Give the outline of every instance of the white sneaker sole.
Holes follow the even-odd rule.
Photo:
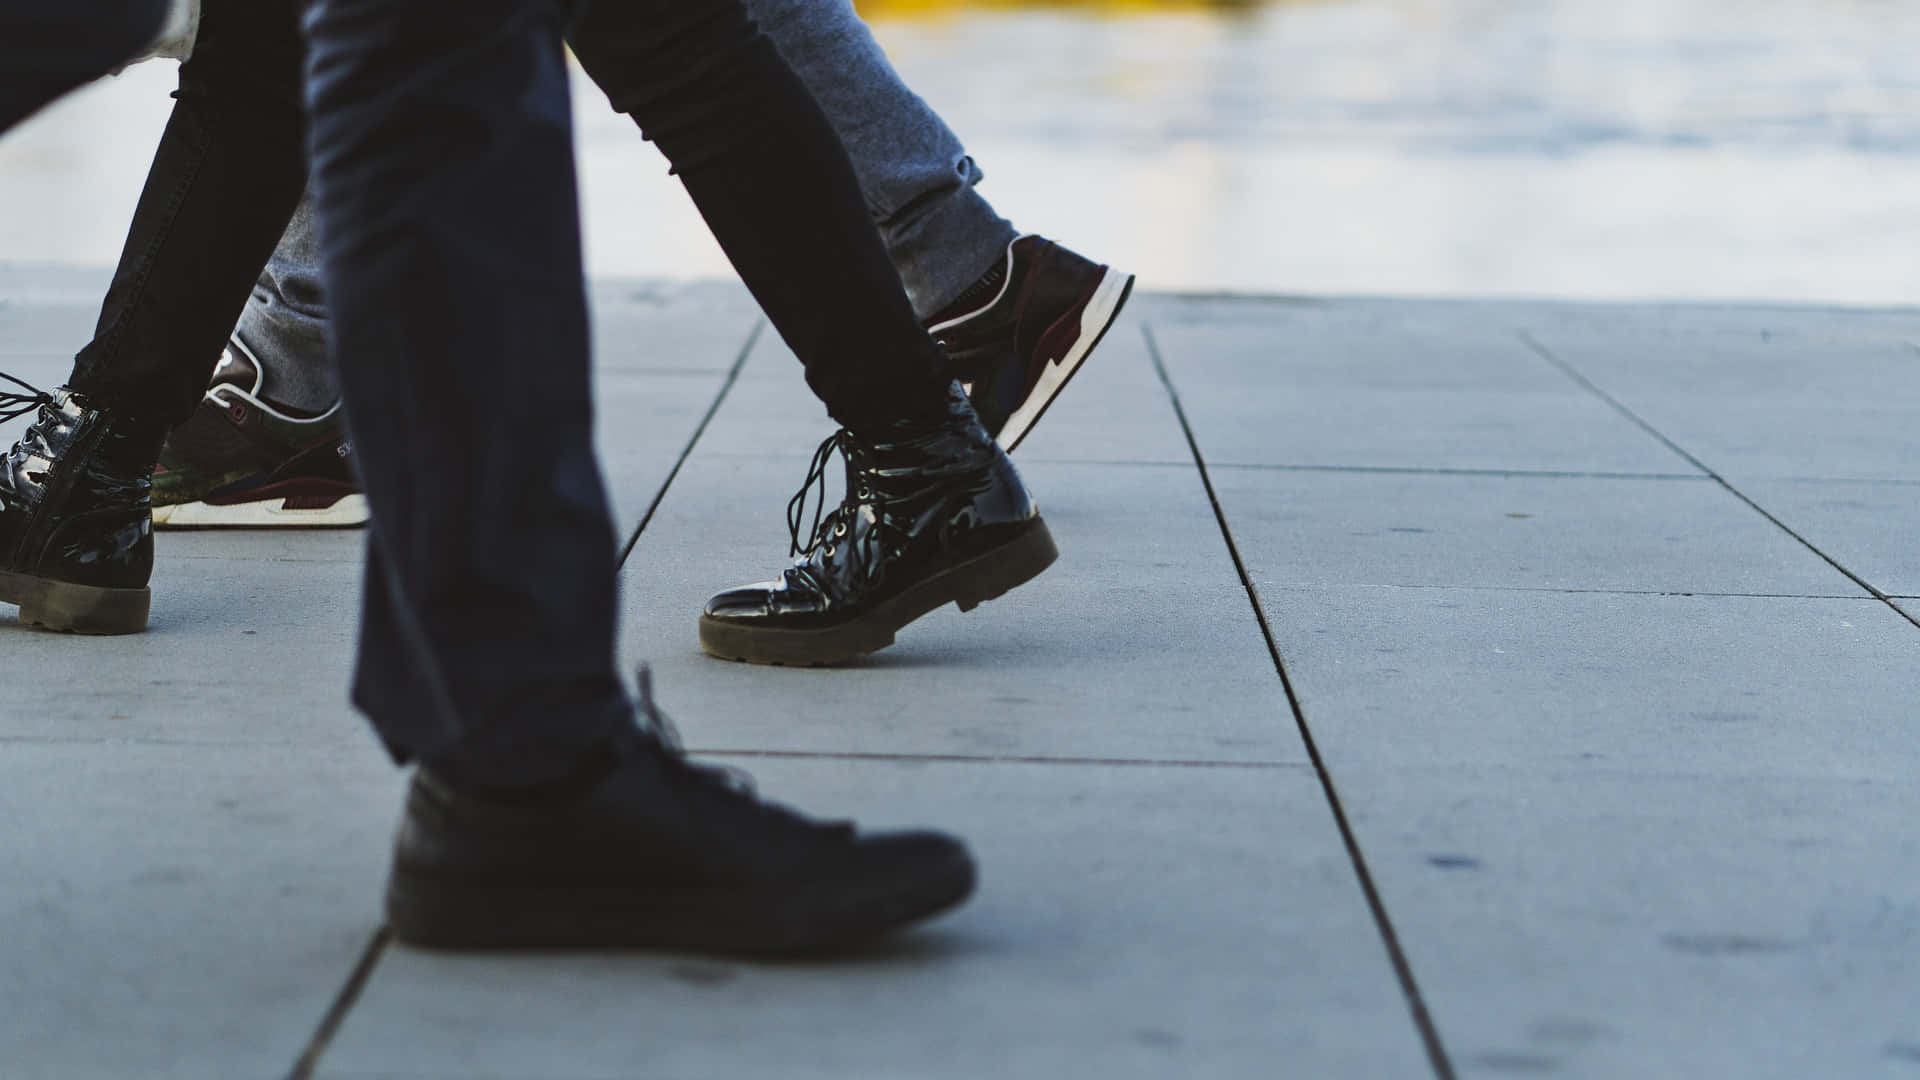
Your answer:
[[[357,494],[344,496],[327,508],[286,508],[284,498],[229,505],[219,505],[197,502],[155,507],[152,521],[157,528],[189,529],[196,528],[347,528],[365,525],[370,516],[365,496]]]
[[[1026,400],[1011,414],[999,433],[998,440],[1006,452],[1011,453],[1036,423],[1110,327],[1130,292],[1135,276],[1108,268],[1081,315],[1079,336],[1062,359],[1048,365]]]

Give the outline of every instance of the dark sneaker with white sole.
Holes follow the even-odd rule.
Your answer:
[[[806,665],[835,664],[891,645],[899,628],[950,601],[966,611],[1035,577],[1055,560],[1058,551],[1033,501],[1004,452],[981,426],[958,383],[950,387],[946,410],[937,421],[898,425],[877,437],[861,438],[844,429],[825,441],[816,452],[806,481],[789,505],[788,517],[794,552],[802,557],[776,580],[732,589],[710,598],[699,621],[700,644],[711,655],[756,663]],[[824,515],[826,471],[836,450],[846,458],[846,492],[841,506]],[[802,543],[806,502],[817,484],[822,499],[807,543]]]
[[[225,350],[204,397],[193,415],[169,435],[154,475],[154,523],[163,528],[355,527],[367,523],[367,503],[351,467],[350,451],[338,404],[318,416],[300,416],[262,397],[263,369],[251,352],[235,337]]]
[[[932,831],[863,833],[850,822],[817,821],[756,796],[744,774],[695,764],[684,757],[643,683],[640,707],[645,723],[615,737],[559,796],[491,798],[457,790],[425,767],[416,773],[408,796],[386,898],[387,926],[400,943],[440,949],[583,948],[656,948],[730,954],[805,953],[856,945],[954,907],[972,893],[977,875],[973,860],[960,840]]]
[[[1030,234],[1011,241],[1004,261],[950,308],[928,320],[928,329],[947,352],[954,376],[965,384],[983,425],[1010,453],[1025,437],[1111,326],[1131,292],[1135,277],[1089,260],[1052,241]]]
[[[26,431],[0,460],[0,602],[18,605],[20,622],[52,630],[91,634],[128,634],[147,628],[153,551],[148,481],[162,428],[137,425],[124,416],[95,406],[87,397],[63,388],[45,394],[6,376],[31,394],[0,393],[0,420],[38,413]]]

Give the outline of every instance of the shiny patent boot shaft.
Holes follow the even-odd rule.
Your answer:
[[[728,590],[709,599],[699,624],[702,647],[715,656],[758,663],[816,665],[841,662],[892,644],[899,628],[949,601],[967,611],[1037,576],[1058,557],[1054,543],[1032,499],[1003,451],[982,427],[964,392],[954,383],[941,413],[931,420],[896,423],[873,433],[838,432],[819,447],[806,481],[789,506],[789,526],[798,560],[775,580]],[[824,495],[827,466],[837,450],[846,460],[846,494],[839,507],[816,517],[802,544],[806,503],[816,484]]]

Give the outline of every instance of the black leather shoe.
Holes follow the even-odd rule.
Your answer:
[[[148,586],[153,560],[149,491],[160,434],[128,424],[126,418],[93,406],[83,396],[64,389],[45,394],[6,376],[31,394],[0,393],[0,419],[10,419],[37,410],[35,421],[0,461],[0,602],[18,604],[20,621],[54,630],[94,634],[132,634],[146,628],[150,598]]]
[[[733,953],[773,953],[836,948],[878,936],[956,905],[972,892],[975,866],[961,841],[932,831],[860,834],[850,822],[818,822],[756,798],[739,774],[687,762],[643,689],[641,711],[649,726],[634,728],[607,749],[604,777],[560,803],[519,804],[461,794],[422,768],[411,783],[386,902],[388,927],[400,942],[435,948],[638,947]]]
[[[710,598],[700,621],[701,647],[719,657],[759,663],[816,665],[840,662],[890,645],[901,626],[950,601],[966,611],[1035,577],[1058,557],[1055,545],[1032,500],[1003,451],[983,429],[957,383],[950,387],[946,409],[936,422],[901,426],[866,440],[844,429],[820,445],[805,483],[788,508],[794,551],[802,557],[776,580],[732,589]],[[846,495],[838,509],[815,520],[808,545],[801,547],[803,508],[817,481],[823,508],[827,464],[836,449],[847,459]]]

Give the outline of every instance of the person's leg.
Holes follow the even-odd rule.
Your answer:
[[[282,232],[304,186],[304,116],[300,101],[301,48],[292,0],[206,0],[196,53],[180,67],[180,86],[92,340],[78,355],[68,386],[101,401],[138,401],[140,414],[171,427],[191,415],[251,283]]]
[[[617,110],[630,114],[670,161],[711,229],[775,327],[806,366],[808,382],[836,419],[850,427],[940,411],[948,381],[939,352],[921,328],[869,223],[850,164],[819,107],[738,3],[691,4],[675,0],[596,0],[568,35],[577,57]]]
[[[308,414],[324,413],[340,399],[331,364],[325,363],[328,311],[320,275],[318,238],[310,199],[303,198],[254,286],[234,331],[263,369],[262,397],[273,403]]]
[[[354,471],[332,366],[325,357],[328,314],[318,264],[318,244],[310,201],[304,198],[258,278],[193,416],[170,432],[154,476],[153,513],[156,527],[191,528],[226,527],[350,527],[365,524],[368,514]]]
[[[747,0],[750,13],[813,94],[847,150],[871,214],[917,313],[924,319],[950,305],[1003,254],[1018,233],[974,188],[984,175],[943,120],[903,82],[849,0]]]
[[[12,0],[0,5],[0,133],[7,130],[48,103],[134,57],[159,34],[166,15],[167,0]]]
[[[446,947],[642,945],[738,950],[818,947],[894,928],[959,902],[973,886],[973,864],[957,841],[935,834],[858,835],[850,826],[814,823],[767,804],[676,754],[642,687],[646,727],[634,727],[613,670],[614,541],[590,437],[587,334],[564,67],[554,9],[544,0],[316,0],[309,17],[316,198],[340,383],[365,457],[373,517],[356,697],[397,759],[419,758],[387,894],[387,924],[401,941]]]
[[[808,383],[845,429],[816,453],[816,474],[836,447],[849,462],[846,500],[808,535],[791,513],[793,551],[807,557],[777,581],[729,591],[709,602],[700,622],[702,646],[720,657],[772,663],[833,663],[889,645],[905,624],[950,601],[968,609],[1034,577],[1055,559],[1054,545],[1024,485],[947,374],[943,359],[917,320],[865,212],[850,162],[818,105],[739,3],[686,4],[680,0],[598,0],[569,36],[577,56],[619,111],[628,112],[668,157],[706,221],[773,323],[806,367]]]
[[[81,351],[65,388],[33,398],[40,415],[9,453],[0,483],[0,600],[19,604],[22,622],[84,632],[127,633],[145,629],[151,568],[150,478],[166,428],[192,412],[226,329],[241,307],[247,285],[284,225],[302,183],[302,124],[298,98],[300,50],[292,0],[209,0],[201,53],[182,69],[179,99],[160,145],[92,342]],[[243,167],[236,161],[242,144],[256,155]]]
[[[1019,236],[974,188],[983,175],[942,119],[902,82],[849,0],[748,0],[754,17],[816,97],[849,153],[866,201],[919,316],[935,331],[987,430],[1010,451],[1025,437],[1116,319],[1134,279],[1038,236]]]
[[[319,215],[324,286],[333,317],[329,342],[373,513],[365,611],[353,696],[400,760],[442,758],[462,746],[470,771],[504,781],[560,771],[617,726],[626,709],[611,655],[615,614],[614,535],[592,442],[586,317],[563,61],[545,0],[320,0],[309,11],[314,206]]]

